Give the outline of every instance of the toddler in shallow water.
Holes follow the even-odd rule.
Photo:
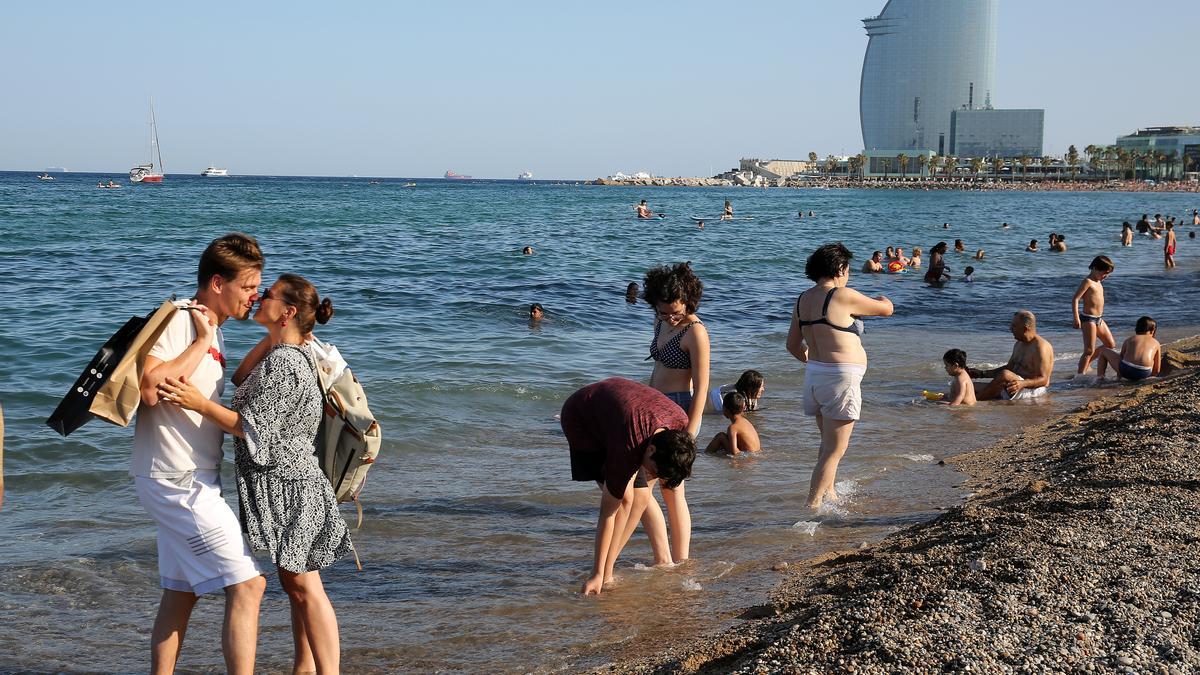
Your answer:
[[[732,392],[725,395],[723,399],[723,414],[731,422],[726,431],[717,433],[706,448],[706,452],[726,452],[731,455],[737,455],[747,452],[757,452],[761,449],[759,436],[754,426],[744,415],[747,403],[746,397],[737,392]]]
[[[964,405],[971,406],[976,404],[976,398],[973,383],[967,371],[967,364],[965,351],[958,349],[950,349],[943,355],[943,364],[947,374],[951,376],[950,391],[942,401],[948,405]]]

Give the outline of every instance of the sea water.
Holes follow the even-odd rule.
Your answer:
[[[1106,319],[1120,340],[1142,313],[1157,317],[1163,339],[1190,335],[1200,322],[1196,255],[1182,227],[1178,269],[1164,273],[1160,242],[1138,236],[1132,248],[1119,247],[1120,223],[1148,212],[1180,216],[1200,205],[1195,194],[1049,193],[627,188],[548,183],[468,182],[264,177],[208,179],[169,175],[163,184],[100,190],[95,175],[64,174],[52,182],[11,172],[0,176],[0,397],[5,413],[7,493],[0,517],[0,669],[140,670],[148,663],[148,635],[159,595],[153,524],[138,505],[127,471],[133,431],[94,421],[63,440],[43,422],[99,346],[128,317],[147,313],[166,297],[193,293],[197,258],[210,239],[235,229],[255,234],[267,255],[264,287],[283,271],[303,274],[335,302],[336,316],[319,334],[337,344],[363,382],[384,431],[384,447],[364,493],[365,521],[355,537],[365,570],[346,560],[321,573],[339,616],[347,671],[511,671],[575,669],[643,653],[734,623],[739,608],[763,602],[778,577],[771,565],[868,542],[934,515],[963,498],[962,476],[937,462],[1079,405],[1104,391],[1069,383],[1082,342],[1071,326],[1070,297],[1094,254],[1111,255],[1117,270],[1106,282]],[[576,595],[590,564],[599,493],[593,484],[571,482],[566,444],[556,417],[563,400],[579,387],[611,375],[647,380],[653,313],[645,304],[626,304],[624,290],[651,266],[689,260],[706,286],[699,313],[712,336],[712,384],[732,383],[748,367],[766,375],[763,409],[751,416],[765,449],[754,457],[699,456],[686,489],[693,520],[692,560],[671,569],[653,569],[645,536],[637,532],[617,566],[618,585],[597,599]],[[819,244],[841,240],[856,253],[853,269],[886,245],[925,248],[958,238],[987,253],[983,262],[951,251],[945,260],[956,279],[971,264],[977,281],[929,288],[920,275],[851,275],[854,288],[895,301],[893,318],[867,320],[863,415],[838,474],[843,501],[814,514],[803,506],[819,443],[814,423],[801,412],[802,367],[784,348],[793,302],[811,284],[803,275],[805,257]],[[1012,348],[1008,319],[1019,308],[1033,309],[1058,358],[1052,397],[1035,404],[984,403],[967,410],[927,404],[919,392],[947,385],[940,358],[948,347],[964,348],[972,365],[1001,365]],[[287,603],[272,575],[263,607],[259,668],[287,669],[291,653]],[[220,596],[198,605],[181,662],[187,668],[220,669]],[[230,369],[263,333],[252,321],[225,324]],[[726,198],[745,219],[696,227],[686,216],[716,216]],[[1067,234],[1068,253],[1023,252],[1030,238],[1046,246],[1051,231]],[[632,207],[643,197],[668,219],[637,222]],[[531,328],[525,316],[532,301],[545,305],[547,319]],[[700,431],[702,445],[726,422],[711,414]]]

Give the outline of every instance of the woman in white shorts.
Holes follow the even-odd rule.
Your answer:
[[[821,246],[807,259],[805,272],[815,285],[800,295],[795,304],[787,342],[787,350],[806,365],[803,393],[805,414],[815,416],[821,439],[818,459],[812,475],[807,503],[811,508],[818,508],[825,498],[837,499],[834,487],[838,463],[847,449],[855,421],[859,418],[861,403],[860,383],[866,370],[867,357],[860,338],[864,327],[858,317],[871,316],[888,317],[894,312],[892,302],[882,295],[872,299],[848,287],[852,253],[840,243]]]

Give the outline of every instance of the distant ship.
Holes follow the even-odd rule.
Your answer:
[[[465,175],[461,175],[449,170],[445,172],[444,177],[446,179],[455,179],[460,180],[471,179],[473,176]]]
[[[228,170],[224,168],[218,168],[213,166],[208,166],[200,175],[204,177],[223,177],[228,176]]]
[[[533,179],[533,174],[528,171],[524,171],[518,175],[517,180],[525,181]]]

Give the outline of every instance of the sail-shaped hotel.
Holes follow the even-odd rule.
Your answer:
[[[1033,152],[1040,155],[1042,118],[1041,110],[1011,111],[993,110],[991,103],[996,65],[996,40],[999,0],[889,0],[878,16],[863,20],[869,39],[862,70],[860,94],[860,113],[864,148],[868,155],[905,152],[912,156],[930,151],[942,155],[955,153],[955,140],[967,140],[963,134],[980,136],[977,149],[994,148],[996,152]],[[972,129],[956,129],[955,111],[975,111],[991,113],[983,115],[962,115],[962,121]],[[1031,140],[1036,130],[1036,144]]]

